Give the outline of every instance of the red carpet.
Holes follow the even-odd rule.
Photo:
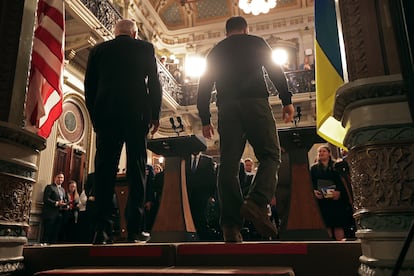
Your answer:
[[[35,274],[36,276],[79,275],[177,275],[206,275],[241,275],[268,276],[273,275],[282,276],[294,276],[293,270],[289,268],[277,267],[224,267],[220,268],[204,267],[169,267],[167,268],[72,268],[51,270]]]

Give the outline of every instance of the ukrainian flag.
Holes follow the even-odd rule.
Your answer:
[[[338,31],[337,20],[335,5],[335,0],[315,0],[315,30],[316,34],[315,49],[316,95],[316,114],[317,134],[327,141],[339,147],[343,148],[343,140],[345,135],[345,131],[340,122],[333,117],[333,111],[337,89],[344,83],[343,73]]]

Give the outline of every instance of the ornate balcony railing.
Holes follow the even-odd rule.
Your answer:
[[[186,105],[184,97],[182,88],[169,71],[159,60],[157,60],[159,76],[160,81],[162,88],[163,93],[167,92],[179,105]]]
[[[294,94],[300,93],[315,92],[315,74],[313,70],[301,70],[295,71],[285,72],[289,90]],[[179,104],[184,106],[191,105],[195,105],[197,101],[197,94],[198,84],[186,84],[179,87],[180,92],[174,92],[179,95],[178,100],[173,94],[172,96]],[[268,88],[270,96],[277,96],[278,94],[277,90],[269,80],[265,78]],[[215,93],[213,92],[212,98],[211,102],[215,102]]]
[[[159,72],[159,76],[162,87],[164,93],[168,93],[177,103],[182,106],[195,105],[197,101],[197,92],[198,84],[187,84],[183,85],[179,84],[168,70],[158,61]],[[106,28],[111,31],[113,26],[117,20],[122,19],[122,16],[119,10],[107,0],[80,0],[95,16],[102,24]],[[300,93],[311,92],[315,92],[315,74],[314,70],[300,70],[296,71],[290,71],[285,73],[289,89],[293,94]],[[276,96],[278,92],[269,80],[265,77],[270,96]],[[215,93],[213,93],[211,102],[215,102]]]
[[[108,1],[106,0],[81,0],[81,1],[95,16],[110,32],[117,20],[121,19],[122,17],[121,13]]]
[[[301,93],[311,92],[315,92],[315,71],[313,70],[299,70],[297,71],[293,71],[285,72],[285,74],[287,81],[289,89],[292,93],[292,94]]]

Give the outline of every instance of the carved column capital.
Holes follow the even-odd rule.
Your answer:
[[[346,135],[344,141],[344,145],[351,150],[355,146],[385,141],[406,140],[414,137],[414,126],[412,122],[406,95],[403,86],[401,75],[397,74],[388,76],[365,78],[350,82],[344,85],[338,89],[334,110],[334,117],[341,122],[346,129]]]
[[[381,143],[361,146],[353,149],[348,158],[350,166],[354,197],[354,206],[356,210],[367,211],[374,211],[386,209],[392,209],[396,210],[401,209],[410,209],[414,210],[414,159],[414,146],[413,142],[401,143],[390,142],[386,144]]]

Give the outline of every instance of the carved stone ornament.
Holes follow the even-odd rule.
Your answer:
[[[3,223],[24,226],[29,226],[29,219],[31,203],[32,190],[33,190],[31,181],[16,177],[11,176],[4,174],[0,174],[0,222]],[[3,235],[8,233],[0,233]],[[9,235],[12,233],[7,234]]]
[[[23,262],[19,262],[15,261],[16,262],[9,261],[11,262],[0,263],[0,273],[8,273],[23,270],[24,266]],[[9,274],[4,274],[7,275]]]
[[[382,127],[377,126],[353,132],[348,134],[346,138],[346,146],[351,149],[353,146],[366,144],[371,143],[375,143],[383,141],[406,141],[414,137],[414,124],[407,124],[405,125],[389,125]]]
[[[414,144],[410,143],[393,143],[390,142],[386,144],[373,144],[353,149],[349,155],[350,169],[352,185],[354,196],[354,206],[355,210],[362,209],[374,210],[379,209],[413,209],[414,205]]]

